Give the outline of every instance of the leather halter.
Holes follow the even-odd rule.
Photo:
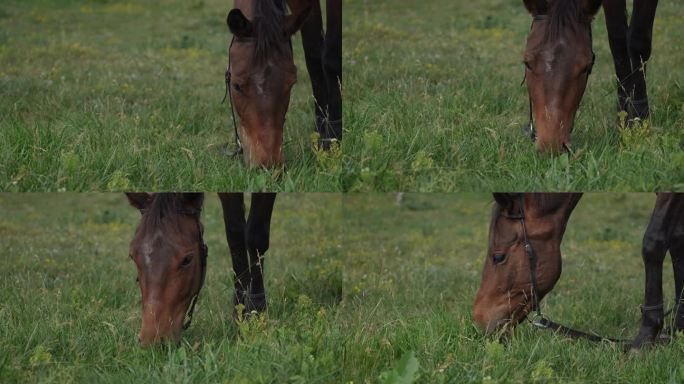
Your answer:
[[[524,133],[531,138],[532,142],[536,140],[536,131],[534,123],[533,113],[532,99],[528,92],[529,109],[528,122],[524,127]],[[596,57],[595,53],[592,46],[592,61],[586,73],[588,79],[592,72],[595,63]],[[533,16],[532,25],[530,31],[535,22],[540,21],[544,21],[547,19],[547,15],[543,14]],[[587,24],[589,29],[590,41],[593,41],[592,34],[591,23],[590,19]],[[525,70],[523,79],[521,83],[521,87],[525,84],[526,80],[527,70]]]
[[[525,221],[524,200],[524,194],[520,194],[519,202],[520,206],[519,211],[511,215],[502,215],[507,218],[520,221],[523,234],[523,243],[529,264],[531,280],[532,304],[532,309],[535,313],[535,317],[531,320],[528,318],[531,324],[538,328],[549,329],[575,339],[583,338],[594,342],[607,341],[615,343],[630,343],[631,340],[606,337],[574,329],[553,321],[542,312],[539,301],[537,277],[537,267],[538,259],[533,247],[529,239]]]
[[[200,221],[201,209],[183,209],[175,211],[179,214],[194,216],[197,225],[198,235],[198,241],[200,245],[200,257],[202,272],[201,279],[199,287],[192,297],[190,306],[184,317],[183,330],[187,330],[190,326],[192,322],[195,307],[199,297],[200,292],[204,284],[206,275],[208,252],[208,247],[203,238],[203,230]],[[146,211],[145,209],[139,209],[141,215],[144,215]]]
[[[232,73],[231,50],[234,43],[237,42],[241,43],[245,42],[253,42],[257,39],[253,37],[245,37],[233,36],[229,45],[228,56],[228,66],[225,73],[225,92],[224,97],[221,103],[225,102],[226,98],[229,99],[232,122],[234,130],[235,144],[235,150],[228,149],[227,152],[230,157],[239,155],[243,153],[243,148],[238,129],[237,120],[235,116],[234,105],[230,86],[232,77]],[[287,37],[285,38],[289,45],[291,52],[293,52],[293,48],[291,38]]]

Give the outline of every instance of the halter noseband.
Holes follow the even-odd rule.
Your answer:
[[[176,213],[186,215],[193,216],[196,222],[198,231],[198,241],[200,245],[200,258],[202,270],[202,275],[199,288],[192,298],[189,308],[184,317],[185,319],[183,325],[183,330],[187,330],[190,326],[192,321],[195,307],[199,297],[200,292],[204,284],[206,275],[208,252],[208,247],[203,238],[203,233],[200,221],[201,209],[181,209],[176,211]],[[141,216],[145,214],[146,209],[140,209]]]
[[[528,91],[529,111],[529,116],[527,125],[524,126],[524,133],[531,138],[532,142],[536,140],[536,130],[534,125],[533,112],[532,100],[531,96]],[[539,21],[543,21],[547,20],[547,15],[543,14],[533,15],[532,25],[530,31],[535,22]],[[588,79],[592,72],[596,57],[595,53],[592,46],[592,61],[590,65],[586,74]],[[587,23],[589,29],[590,41],[593,41],[592,35],[591,22],[591,18]],[[525,70],[523,79],[521,83],[521,87],[525,84],[527,71]]]

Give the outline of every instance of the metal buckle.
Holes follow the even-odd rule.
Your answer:
[[[532,325],[538,328],[540,328],[545,329],[549,327],[549,319],[542,313],[533,313],[531,320],[529,316],[528,315],[528,319]]]
[[[241,143],[238,138],[236,145],[231,145],[231,143],[226,143],[223,148],[223,153],[228,157],[234,158],[232,157],[237,157],[243,154],[243,148]]]

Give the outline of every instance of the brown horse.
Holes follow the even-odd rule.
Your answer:
[[[560,244],[569,218],[582,194],[494,194],[496,202],[490,224],[489,247],[481,283],[473,309],[473,316],[476,323],[488,333],[504,328],[508,330],[533,312],[545,295],[553,289],[561,274],[561,263]],[[657,195],[656,205],[644,237],[642,252],[646,270],[645,302],[643,306],[641,328],[631,347],[637,348],[655,341],[663,326],[662,266],[665,254],[669,250],[672,256],[677,304],[681,301],[684,288],[684,194],[664,194]],[[676,305],[675,314],[676,318],[675,325],[678,330],[684,329],[684,306]]]
[[[574,123],[574,119],[593,67],[595,58],[592,47],[591,21],[603,4],[611,49],[618,79],[618,108],[627,112],[629,121],[639,118],[644,120],[648,115],[648,102],[645,83],[645,65],[651,55],[652,30],[658,0],[635,0],[631,26],[626,23],[626,0],[524,0],[525,6],[534,18],[524,54],[525,73],[530,101],[530,133],[536,140],[536,148],[542,152],[558,153],[570,149],[570,136]],[[536,119],[536,129],[532,121]]]
[[[266,167],[283,163],[283,130],[292,87],[297,82],[297,70],[294,63],[291,36],[301,28],[306,59],[316,101],[316,127],[326,149],[332,141],[341,140],[341,0],[329,1],[328,33],[324,49],[320,5],[318,1],[308,0],[235,0],[234,9],[228,14],[227,23],[233,35],[229,50],[229,61],[226,77],[231,103],[239,118],[239,135],[247,164]],[[292,13],[286,14],[288,2]]]
[[[162,193],[158,194],[136,193],[126,193],[130,204],[141,212],[142,217],[129,248],[130,257],[136,263],[138,280],[142,296],[142,324],[138,340],[142,346],[163,340],[179,343],[182,331],[188,328],[206,275],[208,249],[203,239],[203,228],[200,218],[204,195],[200,193]],[[250,208],[249,219],[245,222],[243,194],[219,194],[222,204],[227,237],[233,262],[235,293],[233,301],[234,312],[241,307],[243,317],[266,310],[266,300],[263,279],[263,256],[268,248],[270,221],[276,194],[253,194]]]
[[[488,251],[481,283],[473,310],[475,322],[489,333],[508,325],[513,325],[526,318],[532,309],[531,290],[531,278],[525,239],[532,245],[539,259],[537,267],[537,299],[541,300],[554,286],[561,274],[561,263],[560,244],[570,215],[582,194],[536,194],[532,195],[494,194],[496,203],[493,209],[490,225]],[[520,219],[521,206],[524,202],[525,234]]]

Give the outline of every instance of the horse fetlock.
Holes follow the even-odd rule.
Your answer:
[[[244,320],[249,319],[254,314],[265,313],[267,306],[266,295],[264,292],[258,293],[251,293],[245,290],[240,289],[236,289],[234,297],[233,314],[233,319]]]

